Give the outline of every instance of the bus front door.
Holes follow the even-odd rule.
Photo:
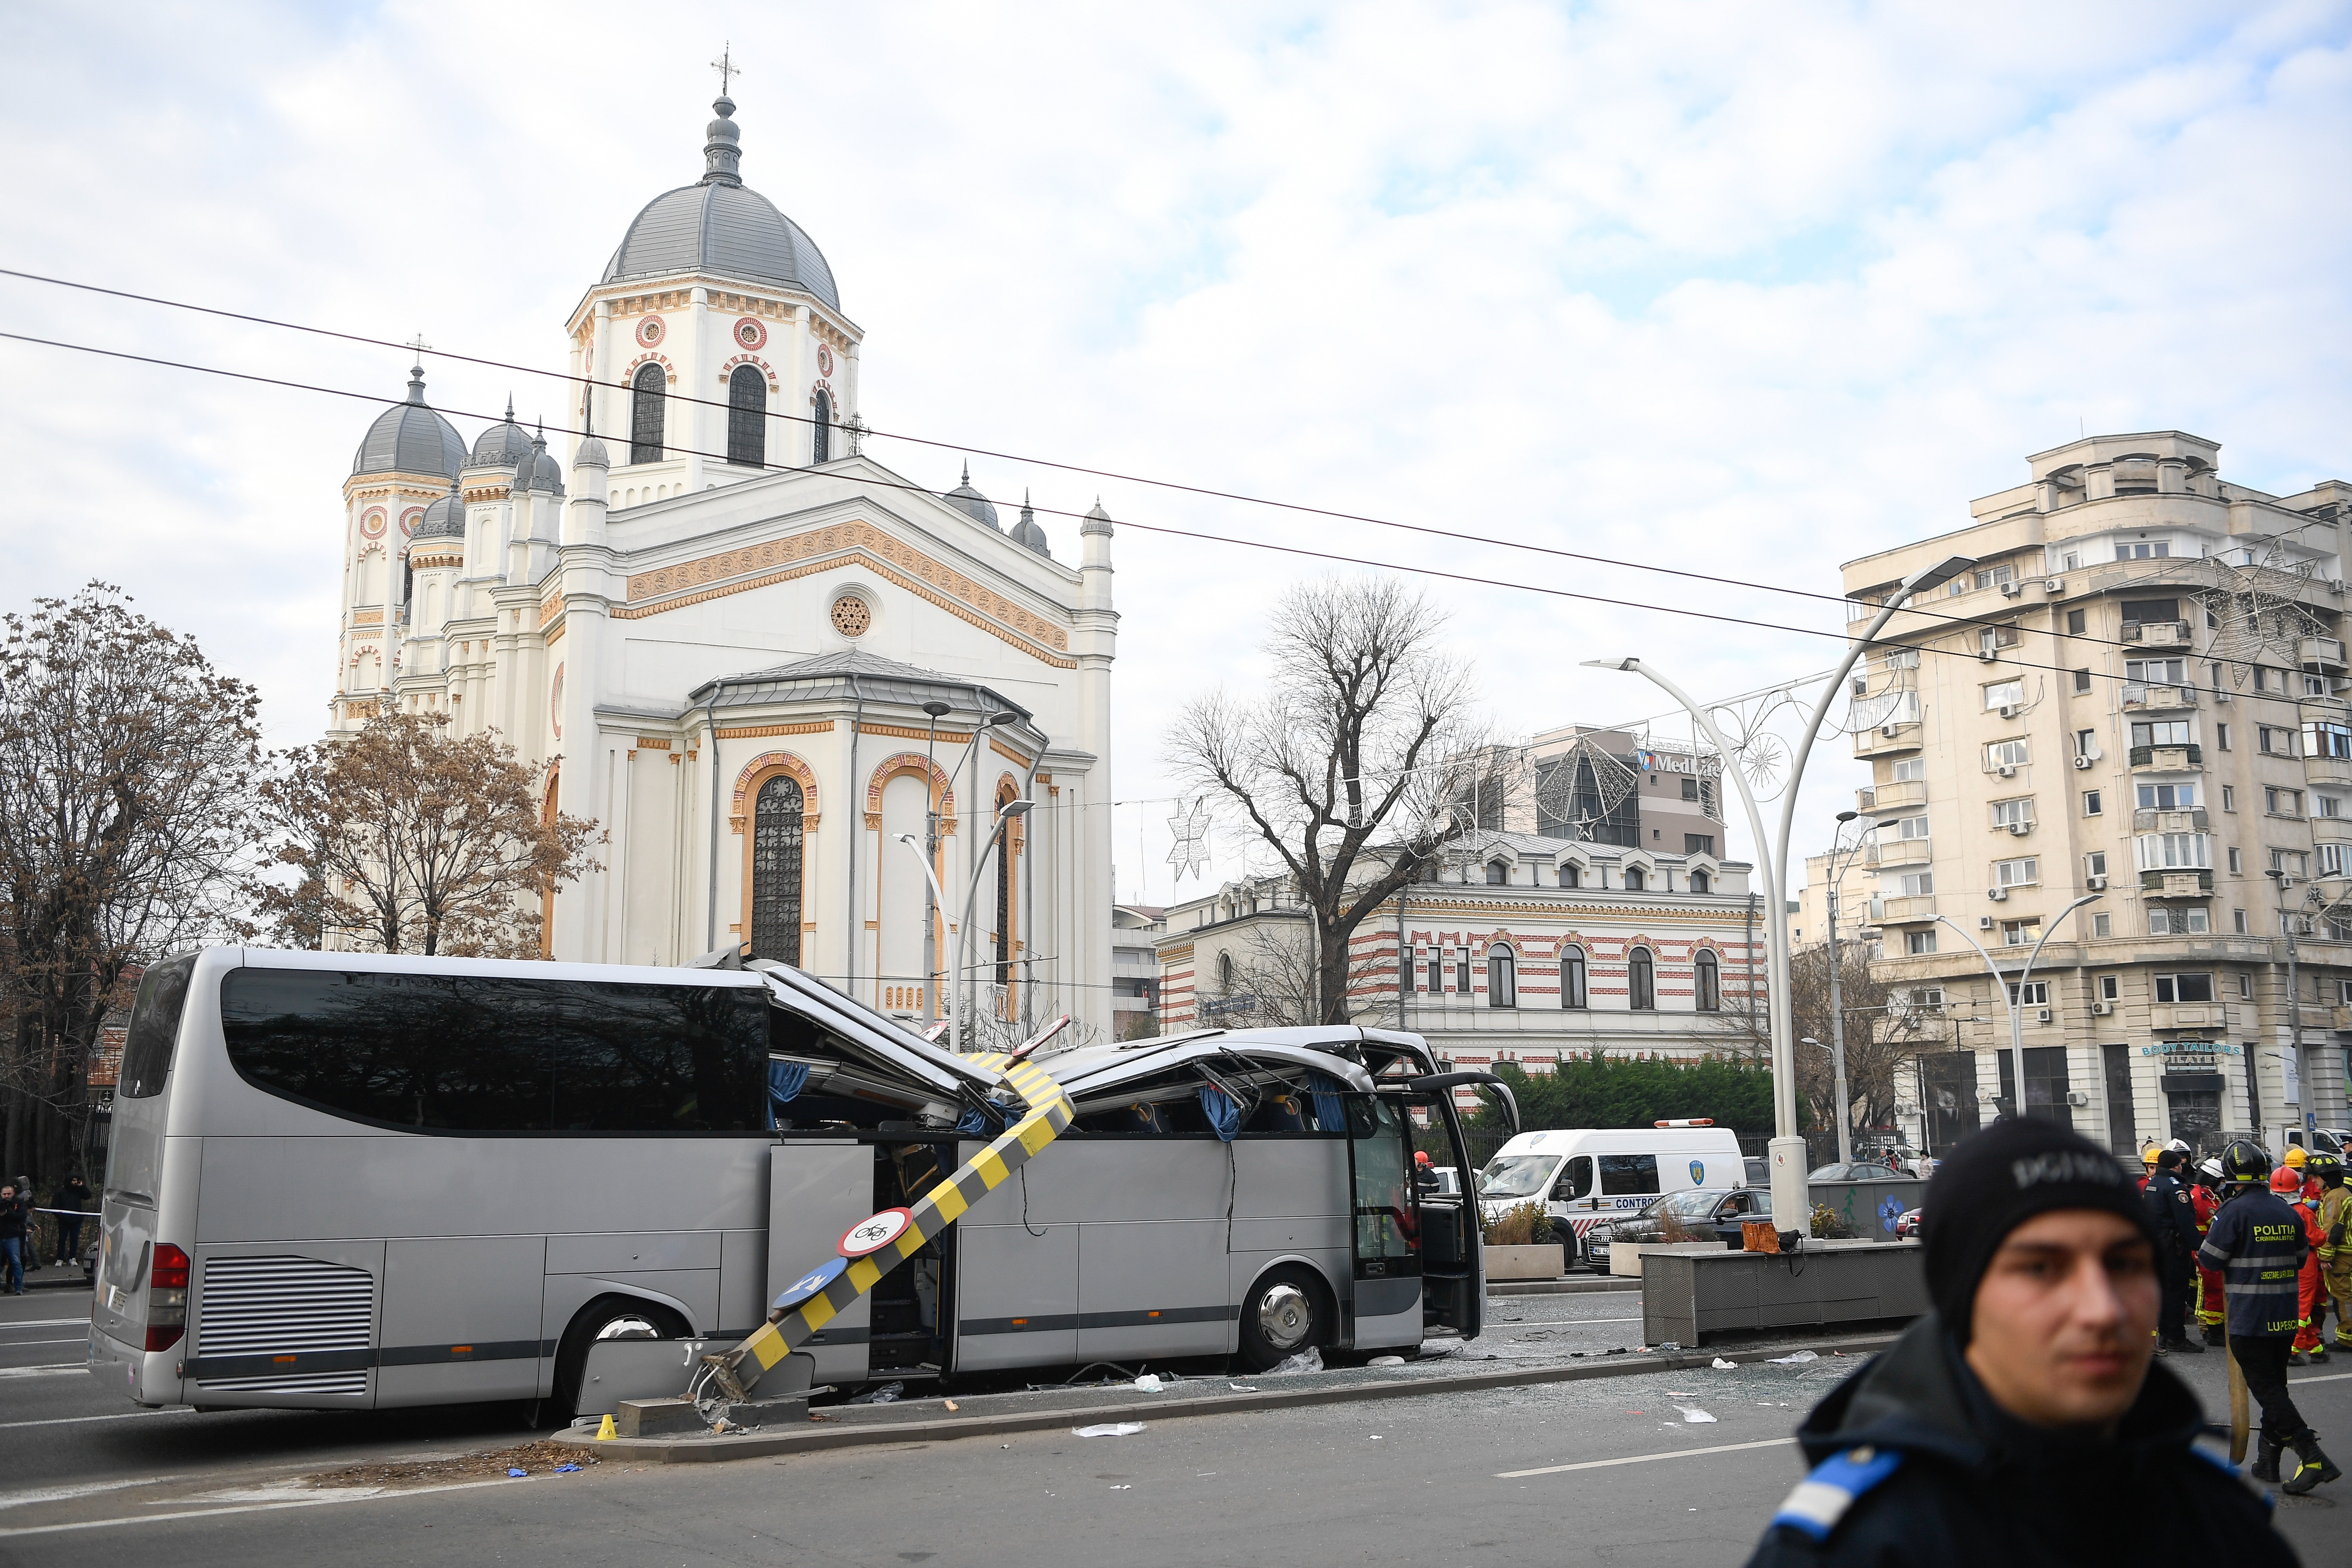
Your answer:
[[[1414,1187],[1409,1120],[1401,1098],[1375,1095],[1348,1097],[1353,1262],[1352,1345],[1358,1349],[1418,1346],[1423,1333],[1420,1215]]]
[[[1466,1340],[1482,1331],[1485,1289],[1478,1206],[1475,1193],[1475,1173],[1468,1160],[1465,1143],[1449,1090],[1416,1098],[1412,1103],[1432,1127],[1444,1129],[1454,1163],[1464,1174],[1465,1191],[1450,1195],[1427,1185],[1417,1193],[1423,1278],[1423,1307],[1425,1326],[1451,1328]]]

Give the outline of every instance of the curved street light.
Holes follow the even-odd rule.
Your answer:
[[[1803,771],[1821,725],[1851,671],[1883,629],[1915,595],[1933,589],[1975,565],[1971,558],[1952,555],[1913,574],[1890,593],[1869,625],[1854,638],[1843,661],[1823,684],[1793,753],[1776,836],[1766,836],[1762,814],[1748,780],[1735,761],[1724,770],[1741,797],[1756,847],[1755,858],[1770,895],[1765,900],[1769,1015],[1776,1132],[1769,1146],[1774,1203],[1779,1213],[1808,1213],[1804,1139],[1797,1132],[1793,1023],[1790,995],[1790,942],[1786,906],[1785,871],[1790,831]],[[1682,707],[1711,744],[1728,761],[1735,755],[1708,714],[1684,689],[1637,657],[1581,661],[1587,667],[1638,673],[1661,688]]]
[[[2011,998],[2007,980],[1988,951],[1969,932],[1950,917],[1938,914],[1936,919],[1957,931],[1982,958],[1992,976],[1996,991],[2007,1008],[2011,1032],[2013,1079],[2011,1107],[2012,1119],[2024,1119],[2026,1100],[2021,1001],[2035,959],[2060,923],[2072,912],[2104,897],[2102,893],[2091,893],[2077,898],[2062,910],[2031,948],[2016,980],[2017,997]]]

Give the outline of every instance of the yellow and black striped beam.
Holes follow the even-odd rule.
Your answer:
[[[760,1329],[731,1351],[705,1356],[721,1394],[742,1400],[762,1375],[971,1208],[1067,1128],[1074,1118],[1073,1106],[1059,1083],[1037,1066],[992,1052],[969,1058],[976,1065],[999,1074],[1030,1108],[1028,1112],[911,1206],[909,1225],[895,1242],[854,1261],[815,1295]]]

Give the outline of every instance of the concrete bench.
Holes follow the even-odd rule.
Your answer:
[[[1778,1255],[1684,1247],[1642,1247],[1644,1340],[1653,1345],[1669,1342],[1695,1347],[1722,1336],[1801,1328],[1890,1323],[1914,1319],[1929,1310],[1919,1242],[1808,1241],[1797,1254]]]

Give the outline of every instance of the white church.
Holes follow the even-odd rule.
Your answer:
[[[557,960],[667,965],[740,941],[916,1023],[945,1016],[944,978],[961,968],[970,1016],[1041,1022],[1062,1011],[1107,1031],[1111,998],[1109,686],[1116,636],[1108,517],[1097,505],[1055,550],[1025,506],[1011,531],[971,483],[930,493],[860,453],[859,328],[843,310],[832,270],[808,235],[740,180],[735,104],[722,95],[708,129],[703,177],[646,204],[566,323],[580,435],[564,435],[569,468],[509,415],[471,443],[425,400],[424,372],[366,432],[345,487],[344,591],[330,732],[351,731],[382,710],[444,715],[457,733],[496,731],[546,775],[549,805],[603,825],[602,871],[559,889],[550,904],[546,947]]]

